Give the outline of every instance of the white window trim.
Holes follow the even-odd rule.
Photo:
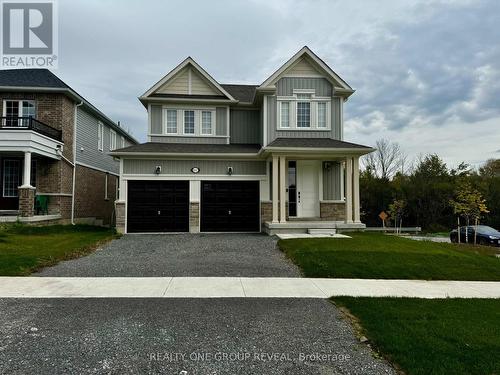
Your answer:
[[[215,131],[214,120],[215,115],[215,111],[209,110],[201,110],[200,113],[200,135],[206,136],[213,135],[214,135]],[[210,132],[208,133],[203,132],[203,113],[206,112],[210,113],[210,123],[211,127],[210,128]]]
[[[164,111],[164,131],[163,133],[167,135],[175,135],[179,133],[179,117],[178,110],[173,108],[166,108],[162,111]],[[176,115],[176,131],[174,132],[169,132],[168,129],[168,111],[175,111]]]
[[[332,119],[331,114],[332,98],[330,97],[315,96],[314,90],[306,89],[293,89],[293,96],[277,96],[277,121],[276,128],[277,130],[308,131],[331,131],[332,127]],[[310,102],[310,127],[297,127],[297,102],[306,102]],[[289,127],[281,127],[281,102],[289,102]],[[318,127],[318,108],[317,103],[319,102],[326,103],[326,127]],[[298,99],[297,94],[310,94],[311,96],[310,100],[302,99]]]
[[[286,129],[284,130],[290,129],[292,122],[291,110],[292,106],[291,101],[285,100],[280,100],[282,101],[278,101],[278,120],[277,118],[278,124],[278,128],[281,129]],[[284,127],[283,125],[282,127],[282,104],[284,103],[288,103],[288,126]]]
[[[98,151],[100,151],[102,152],[104,148],[104,126],[102,122],[100,121],[98,121]]]
[[[216,108],[212,107],[194,107],[186,105],[179,105],[175,107],[167,106],[163,106],[163,130],[162,134],[149,134],[152,136],[169,136],[176,137],[174,136],[187,137],[219,137],[228,138],[229,135],[216,136],[217,123]],[[167,133],[167,111],[174,110],[177,112],[177,133]],[[194,133],[185,133],[185,118],[184,111],[194,111]],[[211,112],[211,133],[202,133],[202,112]],[[229,121],[229,115],[228,117],[228,123]]]
[[[125,139],[123,135],[121,135],[120,138],[120,144],[121,148],[124,148],[125,146]]]
[[[109,145],[110,151],[112,151],[116,149],[116,145],[117,141],[116,132],[114,130],[110,129],[110,140]]]
[[[197,115],[196,110],[189,109],[185,109],[183,110],[182,111],[182,131],[183,135],[188,136],[194,136],[196,135],[196,131]],[[185,118],[186,114],[185,113],[189,111],[189,112],[193,112],[193,133],[186,133],[186,121],[185,123],[186,116]]]

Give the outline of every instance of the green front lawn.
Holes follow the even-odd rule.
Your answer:
[[[94,250],[98,244],[116,237],[114,230],[98,227],[82,225],[62,225],[35,227],[15,224],[0,226],[0,276],[8,276],[27,275],[42,267],[53,265],[62,260],[74,258],[84,255]]]
[[[335,304],[346,308],[358,319],[363,334],[370,340],[377,350],[406,373],[411,375],[452,374],[500,374],[500,299],[439,299],[435,300],[398,298],[365,298],[339,297],[333,299]]]
[[[280,240],[279,246],[302,270],[306,277],[341,278],[419,279],[434,280],[491,280],[500,281],[500,259],[493,256],[495,249],[482,246],[473,246],[461,244],[438,243],[426,241],[416,241],[404,238],[376,233],[360,233],[349,233],[352,238],[337,239],[333,238],[323,238]]]

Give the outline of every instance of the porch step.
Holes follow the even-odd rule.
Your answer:
[[[308,231],[309,234],[320,234],[331,235],[335,235],[336,233],[336,229],[334,228],[309,228]]]

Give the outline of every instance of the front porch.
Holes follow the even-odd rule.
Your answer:
[[[268,159],[269,164],[270,200],[267,204],[268,217],[263,215],[262,227],[263,231],[269,234],[298,233],[327,234],[364,229],[365,225],[360,220],[359,180],[359,155],[355,154],[340,155],[336,152],[320,154],[313,152],[301,153],[272,153]]]

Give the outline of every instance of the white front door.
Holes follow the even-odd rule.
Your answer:
[[[297,161],[297,217],[320,217],[319,206],[319,171],[320,161],[311,160],[313,161],[306,160],[302,161]]]

